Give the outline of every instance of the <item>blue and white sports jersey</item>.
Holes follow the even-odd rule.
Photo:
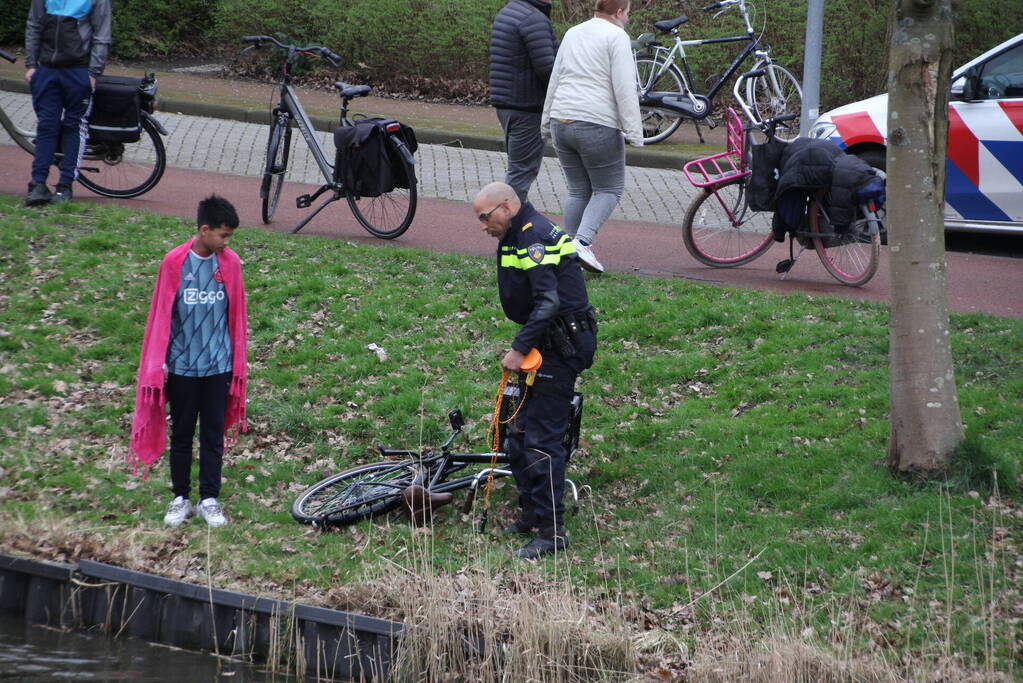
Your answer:
[[[167,366],[170,373],[192,377],[203,377],[232,371],[232,351],[228,320],[228,301],[216,254],[203,258],[190,251],[182,266],[181,281],[175,300],[172,315],[171,336],[167,357]]]

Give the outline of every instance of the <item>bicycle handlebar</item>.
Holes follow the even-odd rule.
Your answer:
[[[16,57],[0,49],[0,57],[12,63],[16,62]]]
[[[733,5],[738,3],[738,0],[720,0],[720,1],[708,6],[702,8],[702,11],[707,12],[713,11],[722,8],[726,8]]]
[[[257,48],[261,47],[263,43],[268,42],[276,46],[289,52],[289,54],[296,53],[310,53],[318,55],[328,60],[335,66],[339,66],[342,62],[342,58],[327,47],[312,45],[303,47],[285,44],[270,36],[246,36],[241,39],[241,43],[252,44],[242,52],[246,52],[253,47]]]

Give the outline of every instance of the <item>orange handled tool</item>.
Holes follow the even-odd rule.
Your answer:
[[[535,380],[536,373],[543,361],[542,356],[536,348],[532,348],[529,353],[525,356],[519,369],[526,374],[526,386],[532,386]]]

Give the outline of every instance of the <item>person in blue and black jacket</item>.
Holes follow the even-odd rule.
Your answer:
[[[111,41],[111,0],[32,0],[26,27],[25,48],[26,79],[30,85],[34,110],[37,116],[35,153],[26,202],[30,206],[45,204],[51,201],[69,201],[72,195],[71,185],[75,181],[88,134],[87,121],[96,77],[103,74]],[[55,195],[47,188],[47,177],[59,144],[63,154]]]
[[[564,525],[565,464],[568,456],[563,442],[571,417],[571,403],[578,374],[592,365],[596,344],[596,316],[589,303],[585,283],[571,237],[527,202],[521,203],[512,187],[504,183],[493,183],[483,188],[472,204],[483,231],[499,240],[497,277],[500,300],[507,317],[522,326],[502,360],[503,369],[519,373],[525,356],[534,347],[544,356],[533,385],[529,387],[516,423],[509,431],[507,447],[511,467],[519,492],[520,516],[505,532],[532,536],[532,540],[516,552],[517,557],[532,559],[566,549],[568,540]]]

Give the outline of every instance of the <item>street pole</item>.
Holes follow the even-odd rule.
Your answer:
[[[800,135],[807,135],[812,125],[820,114],[820,82],[824,10],[824,0],[808,0],[808,7],[805,40],[803,81],[802,88],[802,106],[800,120]]]

